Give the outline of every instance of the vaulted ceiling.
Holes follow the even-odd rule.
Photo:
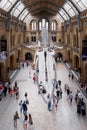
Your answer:
[[[43,15],[44,16],[46,17],[51,16],[55,16],[58,12],[60,8],[64,5],[65,1],[66,0],[24,0],[23,2],[28,9],[31,14],[32,15],[39,16],[39,17]]]

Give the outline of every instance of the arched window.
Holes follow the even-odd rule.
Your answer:
[[[32,21],[31,25],[31,29],[32,31],[36,31],[36,21]]]
[[[57,29],[57,25],[56,21],[52,21],[51,28],[52,31],[56,31]]]
[[[42,28],[42,24],[43,23],[39,22],[39,30],[43,29]]]
[[[42,27],[46,27],[47,31],[48,29],[48,21],[47,20],[43,18],[43,20],[42,18],[39,22],[39,30],[42,30]]]

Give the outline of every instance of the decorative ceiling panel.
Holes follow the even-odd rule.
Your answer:
[[[25,3],[26,8],[28,8],[29,12],[33,15],[37,16],[38,15],[42,15],[43,12],[45,12],[44,15],[49,16],[49,12],[51,16],[52,14],[53,16],[57,14],[60,8],[64,5],[65,1],[66,0],[24,0],[24,5]]]

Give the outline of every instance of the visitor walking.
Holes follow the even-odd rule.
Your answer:
[[[27,114],[24,115],[23,126],[24,130],[27,130],[27,122],[28,118]]]
[[[13,118],[14,122],[14,127],[17,128],[17,120],[19,119],[19,115],[17,111],[16,111]]]
[[[31,114],[29,114],[29,119],[28,117],[29,121],[29,127],[31,130],[31,126],[33,125],[33,122]]]

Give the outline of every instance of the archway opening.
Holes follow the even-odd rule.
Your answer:
[[[32,54],[29,52],[28,51],[25,55],[25,60],[33,61]]]
[[[0,38],[0,60],[6,60],[7,58],[7,42],[6,38],[2,35]]]
[[[58,52],[57,54],[56,52],[55,58],[56,62],[60,61],[64,58],[63,57],[62,53]]]

